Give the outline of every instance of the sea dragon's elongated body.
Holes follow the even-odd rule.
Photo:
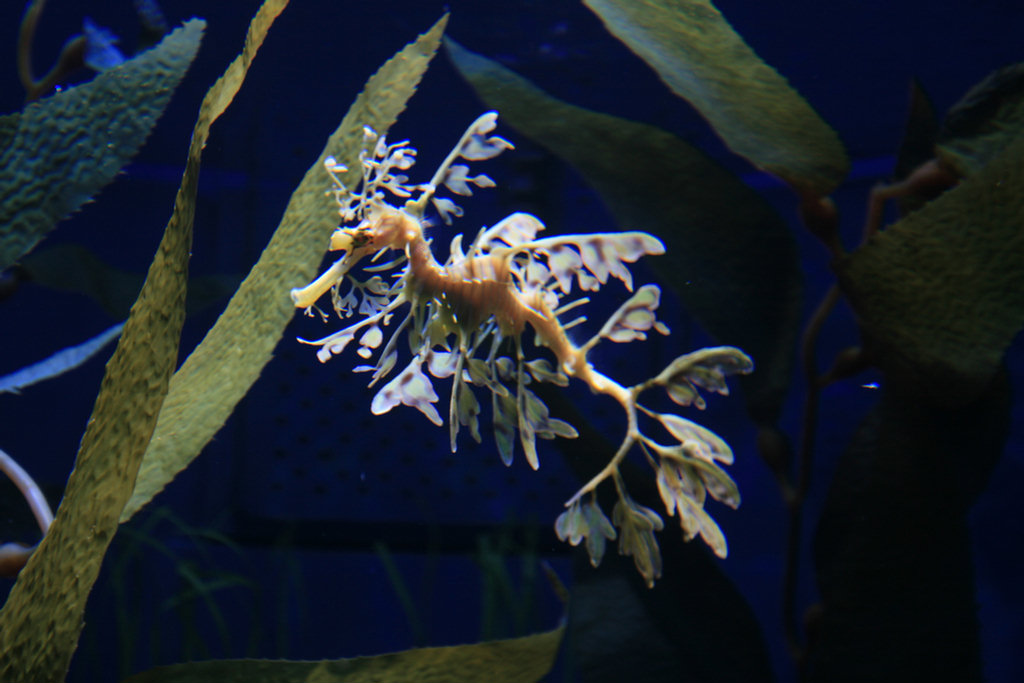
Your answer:
[[[604,469],[570,498],[555,524],[559,537],[575,545],[585,538],[592,563],[598,565],[606,544],[620,533],[619,551],[632,556],[649,585],[661,574],[661,560],[653,532],[664,527],[660,515],[630,499],[617,467],[636,444],[655,470],[659,489],[669,515],[677,511],[687,539],[700,534],[719,556],[726,555],[725,537],[703,509],[706,494],[734,507],[739,504],[739,491],[718,463],[732,463],[732,454],[725,442],[708,430],[677,415],[653,412],[637,402],[642,391],[661,386],[678,405],[704,407],[698,388],[726,394],[725,375],[751,371],[751,359],[733,347],[708,348],[679,357],[655,378],[628,388],[597,371],[587,360],[588,351],[604,338],[618,343],[644,338],[652,330],[668,335],[668,329],[654,317],[661,296],[657,285],[641,286],[587,342],[577,347],[565,332],[585,318],[562,324],[560,317],[589,301],[585,297],[563,304],[575,284],[583,291],[595,291],[615,276],[632,292],[633,280],[626,265],[644,256],[664,253],[660,240],[642,231],[537,237],[544,226],[531,214],[515,213],[479,233],[464,251],[461,234],[453,238],[446,262],[436,260],[425,232],[427,208],[432,207],[446,225],[463,212],[452,200],[436,195],[441,186],[460,196],[495,184],[486,175],[468,176],[469,167],[454,162],[490,159],[513,145],[492,133],[498,114],[490,111],[474,121],[428,183],[414,185],[401,173],[414,165],[417,151],[404,142],[389,144],[369,128],[363,130],[367,147],[360,156],[361,182],[352,190],[341,181],[346,169],[330,158],[326,162],[342,222],[330,238],[330,249],[345,254],[312,283],[290,293],[296,306],[312,312],[319,297],[329,292],[334,310],[344,319],[359,313],[365,318],[315,342],[321,362],[341,352],[359,336],[358,355],[368,360],[384,342],[384,329],[407,303],[409,308],[380,352],[375,365],[354,368],[372,373],[370,387],[389,376],[397,365],[400,333],[407,332],[412,357],[407,366],[379,390],[370,407],[378,415],[401,403],[414,407],[439,426],[444,423],[434,404],[439,400],[429,377],[453,380],[448,412],[452,451],[462,425],[479,441],[479,405],[473,387],[482,387],[490,392],[495,438],[503,462],[511,464],[516,436],[532,469],[539,466],[535,438],[576,437],[575,429],[554,417],[528,385],[533,381],[567,385],[571,377],[618,401],[627,416],[627,435]],[[610,523],[596,502],[595,488],[610,477],[620,497]],[[673,445],[662,444],[640,432],[639,414],[655,419],[674,439]],[[556,362],[525,359],[522,337],[530,328],[536,346],[549,348]],[[387,253],[396,255],[390,262],[361,268],[370,277],[361,281],[351,271],[367,256],[373,261]],[[514,357],[499,355],[508,339]],[[390,196],[406,200],[400,208],[389,202]],[[395,270],[391,283],[379,274]]]

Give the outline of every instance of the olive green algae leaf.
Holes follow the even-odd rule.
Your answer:
[[[1024,63],[1017,63],[996,70],[969,90],[948,112],[935,149],[937,156],[964,177],[977,172],[1024,131]]]
[[[136,154],[164,109],[198,51],[204,23],[193,19],[169,35],[156,47],[98,75],[92,80],[30,104],[22,111],[0,119],[0,271],[8,267],[37,244],[63,218],[80,207],[113,179],[120,169]]]
[[[866,344],[874,360],[891,378],[931,402],[946,405],[966,403],[979,395],[993,378],[1007,348],[1024,323],[1024,138],[1019,138],[987,165],[955,188],[870,239],[865,245],[836,263],[840,283],[860,321]]]
[[[718,342],[739,346],[753,357],[759,370],[744,379],[744,395],[751,413],[758,421],[773,422],[788,385],[792,367],[792,350],[798,329],[802,286],[796,243],[784,222],[759,195],[692,146],[659,128],[573,106],[552,96],[500,65],[447,40],[445,45],[455,66],[487,104],[501,112],[501,120],[572,165],[605,201],[621,229],[650,231],[665,243],[666,254],[646,261],[683,302],[688,310]]]
[[[236,681],[250,683],[402,683],[414,681],[420,683],[535,683],[551,670],[562,638],[564,627],[560,626],[554,630],[522,637],[466,645],[422,648],[375,656],[336,660],[311,661],[259,660],[227,660],[179,664],[155,669],[130,677],[124,683],[223,683]]]
[[[646,62],[672,91],[695,107],[733,151],[762,169],[780,177],[797,190],[823,196],[833,192],[848,172],[849,162],[838,136],[780,74],[760,59],[709,0],[584,0],[584,4],[599,16],[609,31]]]
[[[438,47],[447,19],[446,14],[428,31],[391,58],[371,77],[293,194],[278,227],[264,251],[212,329],[176,373],[138,477],[135,493],[121,516],[123,521],[131,517],[194,459],[224,423],[258,377],[296,310],[288,291],[313,279],[326,251],[330,233],[337,225],[337,207],[324,192],[331,184],[322,162],[331,155],[349,167],[356,167],[363,142],[363,126],[369,126],[383,135],[404,109]]]
[[[191,243],[200,156],[211,125],[237,91],[247,68],[268,27],[287,1],[267,1],[254,18],[244,53],[213,86],[201,105],[174,209],[141,292],[129,316],[106,373],[61,504],[51,528],[19,576],[0,615],[0,680],[40,683],[63,680],[80,635],[87,598],[118,525],[121,511],[131,495],[141,459],[149,442],[177,360],[178,346],[185,313],[187,266]],[[197,23],[194,30],[202,30],[202,22]]]

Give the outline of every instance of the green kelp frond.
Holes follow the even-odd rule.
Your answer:
[[[691,103],[732,150],[760,168],[776,175],[798,190],[822,196],[833,192],[848,172],[849,162],[839,137],[777,71],[763,61],[737,33],[710,0],[585,0],[585,4],[600,17],[609,31],[649,65],[675,94]]]
[[[935,147],[936,156],[965,177],[979,172],[991,160],[1010,145],[1024,130],[1024,63],[1016,63],[996,70],[970,89],[948,112]]]
[[[1003,362],[1005,351],[1024,325],[1024,183],[1024,138],[1020,136],[983,168],[966,178],[960,185],[873,236],[857,250],[837,261],[838,278],[859,320],[868,349],[887,376],[926,400],[946,406],[965,405],[982,394]]]
[[[250,683],[375,683],[387,681],[446,683],[534,683],[543,679],[553,665],[564,631],[564,625],[549,631],[521,637],[465,645],[420,648],[376,656],[321,661],[247,660],[227,660],[186,663],[156,668],[131,677],[124,683],[218,683],[235,680]]]
[[[0,270],[7,268],[36,245],[62,219],[80,207],[106,185],[140,149],[198,51],[206,22],[195,18],[169,35],[156,47],[98,75],[95,79],[32,103],[22,111],[2,118],[0,131]]]
[[[265,250],[212,329],[175,374],[153,438],[143,462],[134,494],[122,514],[122,521],[131,517],[193,460],[224,423],[257,378],[295,312],[287,290],[311,278],[322,260],[324,246],[337,222],[337,205],[323,194],[330,181],[323,162],[330,156],[355,167],[362,144],[364,124],[385,132],[404,109],[438,47],[448,15],[382,65],[370,79],[293,194],[278,227]]]
[[[183,320],[187,272],[200,158],[211,125],[240,87],[248,66],[271,23],[287,0],[268,0],[254,18],[243,55],[236,59],[204,99],[193,134],[185,170],[173,212],[141,292],[123,329],[121,340],[109,364],[62,501],[51,528],[20,574],[0,614],[0,680],[7,682],[56,683],[63,680],[80,635],[86,603],[107,548],[116,531],[122,509],[132,493],[141,458],[149,442],[176,363]]]

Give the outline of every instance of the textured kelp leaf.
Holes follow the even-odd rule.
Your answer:
[[[16,136],[21,115],[20,111],[11,114],[0,116],[0,151],[6,150]]]
[[[337,205],[323,194],[331,182],[322,164],[329,155],[349,167],[358,167],[358,154],[362,147],[364,124],[384,134],[406,105],[437,48],[447,20],[447,14],[428,31],[387,61],[369,81],[293,194],[278,227],[265,250],[212,329],[175,375],[152,441],[141,468],[134,495],[121,516],[124,521],[145,504],[194,459],[223,424],[257,378],[296,311],[288,291],[313,279],[337,220]]]
[[[583,109],[556,99],[500,65],[447,40],[448,51],[457,68],[487,104],[501,112],[501,120],[570,163],[604,199],[622,229],[650,231],[663,241],[667,255],[645,259],[707,330],[721,342],[738,345],[753,357],[759,371],[745,379],[745,397],[753,415],[772,421],[789,382],[801,296],[800,267],[793,237],[781,218],[755,192],[697,150],[671,134],[651,126]]]
[[[103,261],[92,251],[81,245],[64,243],[50,247],[41,247],[20,260],[19,267],[34,284],[65,292],[82,294],[92,299],[113,319],[125,318],[144,281],[144,274],[118,269]],[[189,278],[186,312],[190,315],[232,295],[241,281],[241,276],[223,275],[208,275]]]
[[[468,645],[414,649],[385,655],[328,661],[234,660],[188,663],[158,668],[130,677],[124,683],[219,683],[231,681],[244,681],[248,683],[383,683],[427,682],[434,683],[532,683],[539,680],[551,670],[565,627],[560,626],[554,630],[528,636]]]
[[[709,0],[585,0],[585,4],[602,19],[609,31],[646,62],[673,92],[691,103],[712,126],[729,147],[755,165],[780,177],[798,190],[827,196],[845,177],[849,165],[844,148],[835,133],[779,73],[763,62],[733,29]]]
[[[39,683],[63,681],[82,627],[87,597],[98,574],[103,556],[118,526],[120,515],[132,492],[142,457],[150,440],[176,364],[184,310],[188,259],[190,253],[200,158],[211,125],[237,91],[267,29],[288,0],[267,0],[252,22],[245,49],[209,91],[200,108],[175,206],[142,290],[125,325],[119,344],[109,364],[62,502],[49,531],[20,574],[0,615],[0,680]],[[188,22],[189,31],[202,31],[203,21]]]
[[[997,70],[973,87],[949,111],[943,125],[936,148],[937,156],[965,177],[977,172],[1024,131],[1024,63],[1018,63]]]
[[[987,385],[998,367],[1006,349],[1024,322],[1024,138],[1020,138],[977,174],[970,176],[960,185],[870,239],[865,245],[836,263],[841,285],[859,318],[864,338],[876,362],[892,379],[916,388],[918,395],[929,400],[951,405],[971,400]]]
[[[822,606],[809,659],[810,680],[836,682],[920,680],[983,681],[975,584],[968,521],[969,508],[984,490],[993,469],[1004,450],[1011,423],[1011,395],[1005,373],[1001,373],[977,401],[954,408],[938,408],[919,401],[916,396],[885,388],[879,404],[858,428],[834,475],[814,540],[814,560]]]
[[[9,266],[29,250],[64,217],[75,210],[107,184],[138,151],[197,53],[202,34],[200,22],[189,22],[165,38],[158,46],[99,75],[93,80],[32,103],[21,112],[0,121],[0,271]]]

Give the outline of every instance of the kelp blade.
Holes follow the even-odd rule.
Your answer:
[[[1000,152],[1008,147],[1024,128],[1024,63],[1016,63],[996,70],[970,89],[947,113],[935,150],[936,156],[963,176],[968,176],[979,171]]]
[[[888,376],[930,402],[948,405],[967,403],[977,397],[991,381],[1009,345],[1024,324],[1024,165],[1024,138],[1019,137],[998,156],[958,186],[873,237],[867,243],[835,264],[841,285],[859,319],[868,350]]]
[[[220,683],[224,681],[245,681],[249,683],[304,683],[311,681],[326,683],[373,683],[419,681],[435,683],[533,683],[540,680],[552,668],[565,628],[560,626],[554,630],[522,637],[467,645],[423,648],[376,656],[324,661],[232,660],[189,663],[157,668],[131,677],[124,683]]]
[[[690,313],[721,343],[737,345],[753,356],[760,370],[744,379],[745,397],[752,415],[765,422],[773,422],[788,385],[792,366],[791,352],[799,324],[802,283],[794,238],[783,221],[762,198],[727,171],[678,137],[652,126],[580,108],[553,97],[506,68],[447,40],[446,48],[457,69],[489,107],[501,112],[501,120],[569,163],[598,192],[623,230],[643,230],[655,234],[666,245],[666,254],[645,260],[682,300]]]
[[[92,250],[79,244],[64,242],[58,244],[42,246],[20,260],[19,267],[35,285],[90,298],[114,319],[125,319],[145,279],[145,273],[120,269],[103,260]],[[191,315],[217,302],[228,299],[236,290],[241,280],[241,275],[213,274],[189,277],[186,312]]]
[[[278,227],[265,250],[212,329],[175,375],[136,483],[136,489],[122,515],[122,521],[130,518],[193,460],[224,423],[257,378],[296,311],[288,291],[311,280],[323,257],[329,236],[337,221],[336,205],[324,195],[331,182],[322,163],[330,155],[351,168],[357,166],[366,124],[383,135],[403,110],[436,51],[448,19],[446,14],[428,31],[385,63],[369,81],[293,194]]]
[[[601,18],[608,30],[648,64],[674,93],[691,103],[732,150],[760,168],[777,175],[799,191],[822,196],[831,193],[847,174],[849,165],[846,153],[836,134],[778,72],[761,60],[709,0],[585,0],[585,4]]]
[[[126,324],[119,344],[110,362],[63,499],[49,531],[21,573],[0,615],[0,680],[43,683],[63,681],[81,631],[86,603],[106,550],[118,526],[121,511],[131,494],[142,457],[150,440],[175,367],[184,315],[188,259],[190,251],[200,156],[212,123],[237,91],[264,34],[288,0],[267,0],[252,22],[243,55],[236,59],[207,95],[201,107],[189,149],[185,170],[172,214],[142,290]],[[189,22],[192,31],[203,29],[202,21]]]
[[[1001,371],[976,401],[953,408],[935,407],[891,385],[883,386],[878,403],[858,427],[836,465],[813,542],[815,569],[821,600],[815,627],[814,647],[807,650],[808,680],[842,683],[903,680],[977,682],[987,680],[979,635],[978,598],[969,519],[972,506],[984,492],[1006,446],[1012,423],[1012,393],[1005,373]]]
[[[96,76],[93,80],[29,104],[23,111],[1,118],[0,123],[0,262],[1,271],[32,249],[59,221],[78,208],[108,184],[141,147],[197,53],[202,34],[201,22],[190,22],[165,38],[158,46]]]

